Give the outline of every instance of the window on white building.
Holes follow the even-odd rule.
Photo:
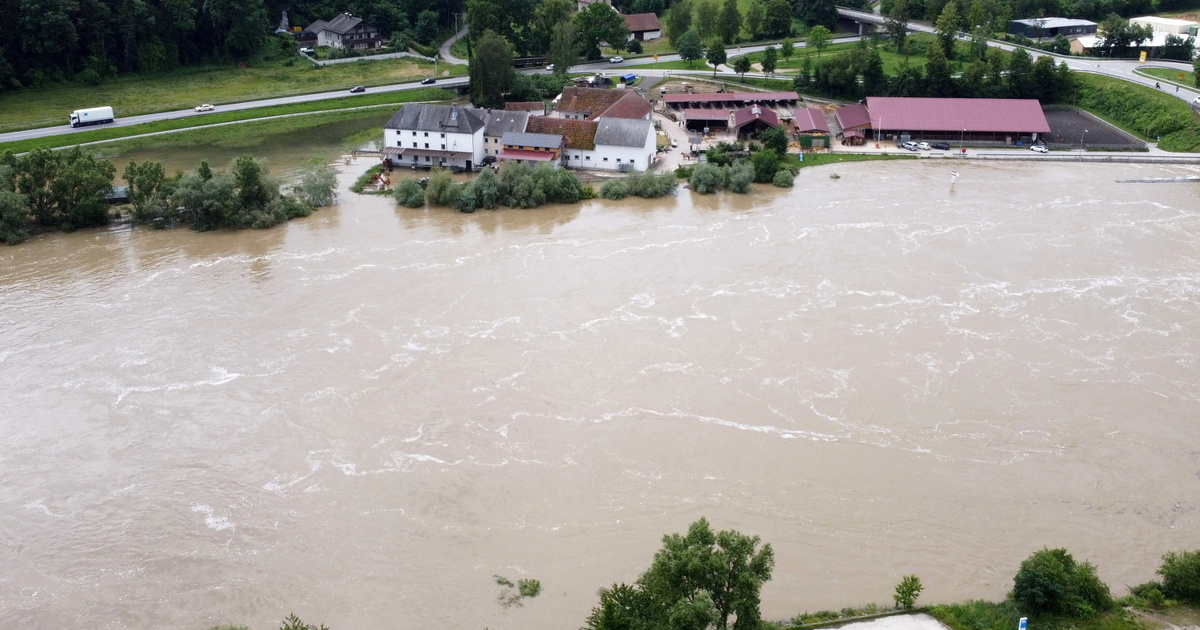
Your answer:
[[[604,161],[609,161],[608,157],[604,157],[603,160]]]
[[[417,148],[417,143],[415,142],[412,143],[412,148]]]

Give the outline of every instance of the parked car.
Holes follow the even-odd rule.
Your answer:
[[[436,79],[432,77],[428,77],[430,78],[423,79],[420,84],[427,85],[434,84],[436,81]]]
[[[612,64],[621,63],[624,61],[623,57],[617,56],[616,56],[609,59],[609,63],[614,63]]]
[[[362,93],[366,91],[366,90],[365,86],[356,86],[350,89],[350,93]]]
[[[313,48],[307,47],[303,47],[299,49],[299,52],[306,54],[312,54],[315,52]]]
[[[196,112],[203,112],[212,111],[216,108],[211,104],[202,104],[194,108]]]
[[[951,145],[947,142],[936,142],[931,145],[933,149],[940,150],[951,150]]]
[[[554,64],[548,64],[545,66],[545,70],[549,72],[552,72],[554,68]]]
[[[918,145],[918,149],[921,150],[930,150],[931,148],[930,144],[926,142],[919,142]]]
[[[496,156],[492,155],[487,155],[482,158],[481,163],[486,165],[491,164],[496,162]]]
[[[900,147],[914,152],[919,150],[917,142],[907,141],[901,144]]]
[[[1048,153],[1048,149],[1045,145],[1035,144],[1030,147],[1030,151],[1031,150],[1038,153]]]

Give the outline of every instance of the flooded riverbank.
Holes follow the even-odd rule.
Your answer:
[[[762,598],[766,618],[888,599],[901,574],[921,575],[925,601],[1003,596],[1021,559],[1043,545],[1066,546],[1116,588],[1150,579],[1163,551],[1196,546],[1200,332],[1200,188],[1191,183],[1139,185],[1114,180],[1196,176],[1188,167],[962,163],[953,188],[944,165],[895,161],[804,169],[792,190],[613,202],[475,213],[397,208],[391,199],[342,193],[341,205],[274,229],[233,233],[158,232],[127,228],[48,235],[0,251],[0,476],[7,491],[0,496],[0,621],[15,627],[203,628],[219,622],[273,628],[289,611],[332,628],[578,628],[604,585],[637,577],[663,536],[699,518],[760,536],[775,547],[778,567]],[[543,595],[508,610],[497,603],[493,574],[540,579]],[[367,165],[360,159],[341,177],[343,188]]]

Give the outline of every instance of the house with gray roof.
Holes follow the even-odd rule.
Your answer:
[[[595,137],[595,149],[591,168],[620,171],[645,170],[653,165],[657,147],[653,123],[649,120],[639,119],[603,117],[599,119]]]
[[[479,168],[484,156],[484,142],[485,122],[475,110],[449,105],[411,103],[403,106],[384,126],[384,159],[394,166],[408,166],[414,168],[428,168],[439,166],[455,169],[475,170]]]
[[[348,13],[344,13],[330,20],[317,20],[305,28],[300,39],[314,36],[316,45],[349,50],[362,50],[377,49],[383,47],[384,41],[378,29],[374,26]]]
[[[482,115],[485,122],[484,143],[484,156],[498,156],[502,146],[502,139],[508,132],[526,132],[530,115],[529,111],[490,109],[478,109],[474,112]]]
[[[511,131],[504,134],[502,141],[503,147],[499,154],[499,158],[504,161],[513,161],[530,163],[534,164],[543,162],[551,164],[556,167],[562,164],[563,158],[564,137],[559,134],[521,132]]]

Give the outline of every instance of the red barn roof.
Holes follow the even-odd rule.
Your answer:
[[[661,27],[660,21],[655,13],[642,13],[638,14],[632,14],[623,16],[626,25],[629,31],[633,32],[660,31]]]
[[[842,107],[836,110],[835,115],[839,124],[844,130],[861,127],[865,128],[871,125],[871,119],[866,106],[858,104]]]
[[[823,111],[816,108],[802,108],[794,110],[795,122],[798,131],[802,133],[807,133],[818,132],[828,134],[830,131]]]
[[[733,111],[733,124],[735,128],[739,128],[756,120],[759,120],[772,126],[778,126],[779,122],[778,117],[775,112],[765,107],[755,105]]]
[[[1039,102],[1034,99],[936,98],[884,97],[867,97],[866,102],[872,128],[880,129],[922,131],[1006,132],[1018,133],[1049,133],[1050,129]]]

